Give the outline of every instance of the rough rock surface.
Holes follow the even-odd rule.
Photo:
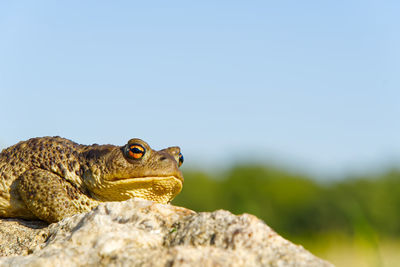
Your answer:
[[[46,227],[45,223],[10,219],[0,219],[0,256],[0,266],[193,266],[332,266],[331,264],[316,257],[300,246],[294,245],[277,234],[264,223],[253,215],[245,214],[237,216],[223,210],[213,212],[196,213],[190,210],[170,205],[164,205],[142,200],[129,200],[124,202],[111,202],[102,204],[90,212],[76,215]]]

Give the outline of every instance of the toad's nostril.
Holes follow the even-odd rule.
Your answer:
[[[167,159],[167,157],[163,156],[161,156],[160,159],[160,161],[163,161]]]

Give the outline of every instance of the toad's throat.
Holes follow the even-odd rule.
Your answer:
[[[107,181],[101,187],[94,190],[94,192],[98,199],[104,201],[117,201],[126,200],[132,198],[141,198],[161,203],[169,203],[182,189],[183,184],[180,179],[174,176],[169,176],[159,177],[126,178],[115,179]]]

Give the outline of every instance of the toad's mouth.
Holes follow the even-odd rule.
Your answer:
[[[111,182],[116,181],[120,182],[121,181],[129,181],[130,183],[133,182],[149,182],[157,180],[174,179],[179,180],[182,184],[184,180],[181,176],[169,175],[167,176],[154,176],[136,177],[130,177],[126,178],[126,177],[123,178],[119,177],[115,177],[111,180],[110,180]]]
[[[182,190],[183,184],[182,180],[175,176],[156,176],[154,177],[124,178],[115,179],[107,181],[102,187],[95,190],[96,195],[104,201],[120,201],[132,198],[141,198],[161,203],[168,203]]]

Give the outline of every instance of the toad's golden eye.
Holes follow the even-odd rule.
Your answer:
[[[183,153],[179,153],[179,158],[178,167],[179,167],[183,164],[184,160],[184,158],[182,154]]]
[[[129,146],[128,154],[129,156],[130,157],[134,159],[139,159],[143,157],[145,153],[145,149],[142,145],[138,144],[134,144]]]

